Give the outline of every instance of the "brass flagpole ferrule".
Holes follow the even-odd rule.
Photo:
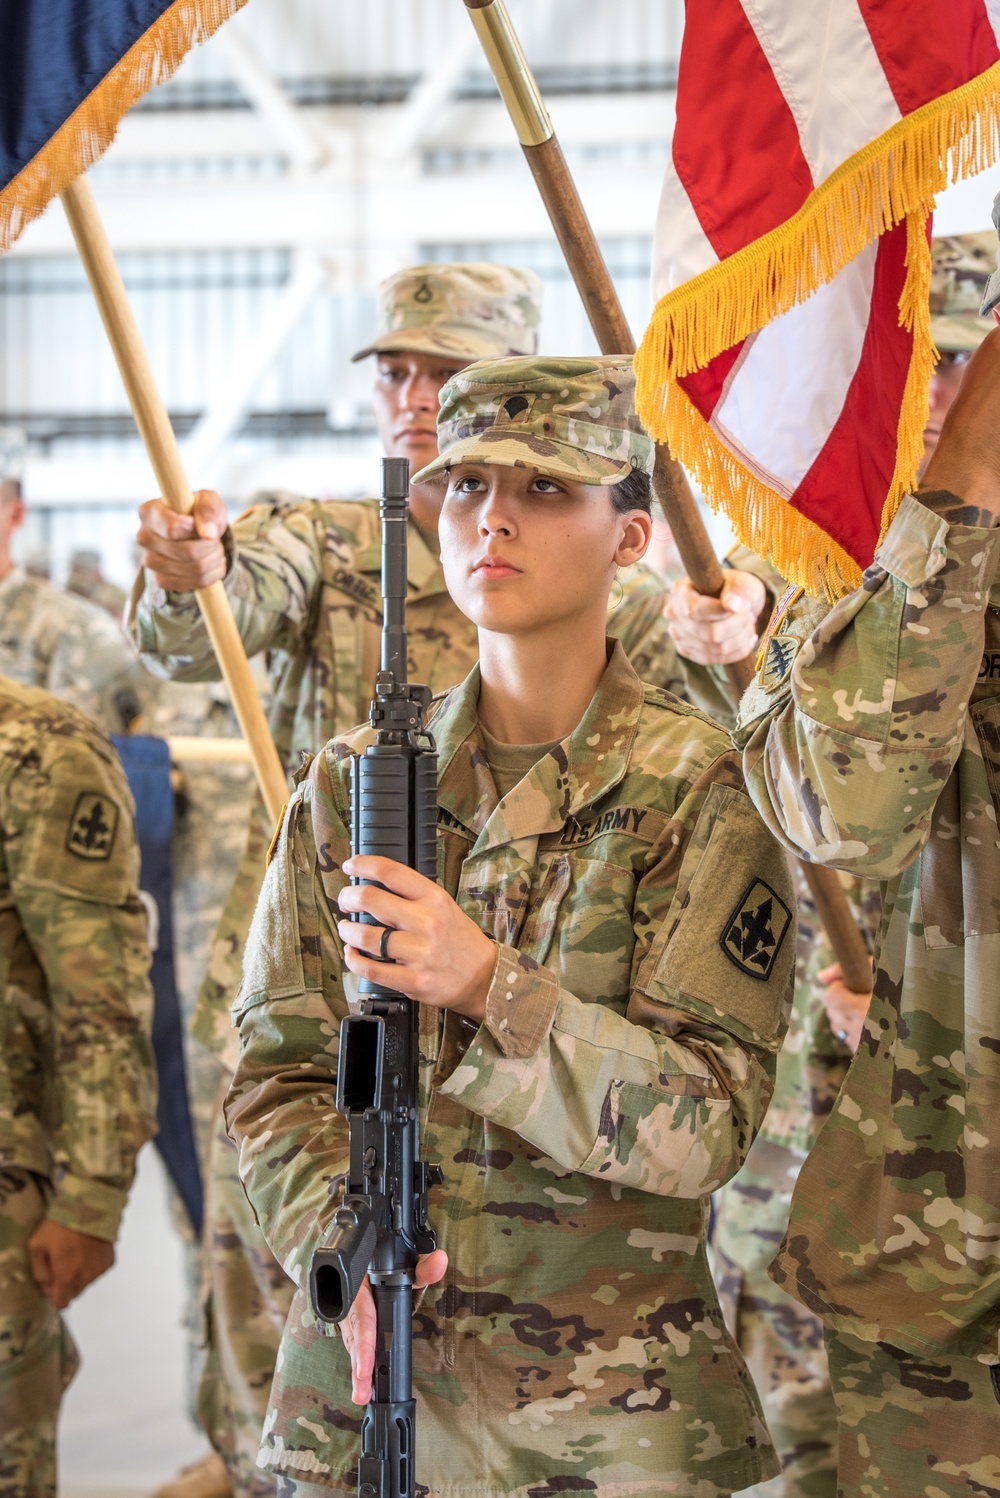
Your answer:
[[[549,140],[554,134],[552,123],[509,17],[504,0],[488,0],[484,3],[466,0],[470,15],[501,96],[513,123],[520,143],[524,146],[538,146]]]

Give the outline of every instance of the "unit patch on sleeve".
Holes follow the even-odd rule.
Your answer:
[[[67,833],[65,846],[69,852],[82,859],[94,861],[106,861],[111,855],[118,823],[119,813],[118,807],[107,797],[97,792],[81,792],[77,799]]]
[[[750,976],[762,980],[769,978],[792,920],[791,910],[765,881],[755,879],[750,884],[741,900],[724,926],[720,941],[724,953],[735,965]]]
[[[777,633],[771,636],[764,648],[763,659],[759,672],[759,682],[762,689],[769,692],[782,685],[789,675],[801,643],[794,635]]]

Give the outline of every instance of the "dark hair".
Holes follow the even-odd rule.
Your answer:
[[[625,514],[634,510],[640,510],[647,514],[651,514],[652,495],[652,484],[650,476],[636,467],[628,476],[609,488],[609,494],[613,508],[618,513]]]

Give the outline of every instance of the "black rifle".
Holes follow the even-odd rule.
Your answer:
[[[411,1373],[411,1339],[414,1272],[418,1255],[434,1250],[435,1239],[426,1222],[427,1189],[441,1174],[418,1158],[418,1005],[392,988],[362,979],[360,1011],[341,1023],[336,1101],[349,1123],[349,1177],[326,1244],[313,1255],[310,1279],[311,1304],[318,1318],[335,1323],[345,1319],[367,1275],[373,1289],[377,1318],[373,1392],[362,1424],[362,1453],[358,1470],[358,1498],[413,1498],[415,1413]],[[405,615],[407,583],[408,460],[383,458],[381,508],[383,621],[380,668],[369,715],[377,740],[351,762],[351,853],[385,856],[436,879],[437,759],[433,740],[422,726],[431,696],[428,686],[408,684]],[[370,915],[361,915],[364,924],[379,925]]]

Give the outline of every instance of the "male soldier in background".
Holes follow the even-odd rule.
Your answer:
[[[119,628],[101,609],[78,598],[73,598],[24,571],[11,559],[11,537],[24,520],[25,508],[18,480],[6,479],[0,482],[0,671],[14,680],[44,688],[86,713],[107,732],[124,732],[152,698],[154,685]]]
[[[834,1498],[837,1488],[837,1419],[820,1318],[772,1281],[766,1272],[786,1230],[792,1191],[805,1159],[834,1105],[860,1035],[870,997],[847,990],[807,894],[800,891],[796,997],[789,1032],[779,1059],[774,1099],[742,1172],[716,1195],[713,1245],[720,1295],[729,1325],[751,1368],[783,1467],[782,1475],[752,1491],[755,1498]],[[978,313],[993,258],[994,236],[989,233],[935,238],[932,245],[931,332],[941,357],[931,379],[928,420],[924,431],[925,463],[934,451],[946,413],[956,397],[969,358],[993,325]],[[747,640],[735,637],[733,618],[707,607],[684,584],[675,588],[668,611],[677,648],[704,664],[734,659]],[[877,881],[844,878],[845,889],[871,947],[881,915]],[[773,594],[783,591],[784,582],[740,547],[741,565],[759,574]],[[721,637],[712,630],[720,622]]]
[[[219,497],[202,491],[192,518],[178,516],[157,500],[142,507],[139,540],[149,577],[131,628],[150,669],[180,680],[205,680],[219,672],[190,590],[223,577],[248,654],[269,651],[272,692],[271,720],[280,755],[290,773],[330,737],[366,719],[379,658],[381,621],[379,517],[377,501],[315,502],[280,498],[255,506],[229,531]],[[379,290],[379,334],[356,357],[377,356],[374,402],[379,434],[387,455],[407,457],[414,472],[437,456],[438,391],[452,373],[481,357],[535,352],[542,288],[533,273],[475,263],[415,267],[390,278]],[[212,1351],[204,1383],[201,1416],[241,1498],[273,1494],[275,1485],[254,1465],[273,1368],[292,1288],[258,1232],[237,1175],[235,1151],[225,1135],[220,1106],[209,1171],[206,1236],[210,1258]],[[438,690],[461,681],[477,658],[476,631],[447,595],[435,537],[441,493],[414,485],[410,495],[408,624],[411,674]],[[218,1048],[228,1075],[236,1061],[229,1009],[239,981],[242,952],[261,879],[270,830],[260,815],[220,928],[194,1029],[197,1037]],[[621,600],[608,619],[642,677],[678,689],[682,687],[662,617],[662,584],[641,565],[621,577]],[[163,1498],[213,1497],[229,1489],[189,1486],[209,1479],[202,1470],[163,1490]]]
[[[130,794],[110,742],[82,715],[44,692],[0,677],[0,1498],[55,1498],[55,1429],[61,1397],[78,1364],[77,1353],[58,1312],[114,1263],[114,1246],[138,1151],[155,1129],[155,1078],[149,1035],[152,1010],[145,911],[138,892],[138,860]]]

